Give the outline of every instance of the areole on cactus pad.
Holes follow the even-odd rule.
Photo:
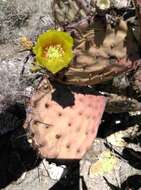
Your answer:
[[[84,91],[79,89],[72,89],[75,87],[69,87],[55,82],[54,84],[49,82],[48,78],[44,78],[41,82],[38,88],[29,101],[28,109],[31,111],[27,115],[24,127],[27,131],[29,136],[32,140],[32,145],[38,152],[41,157],[49,158],[66,159],[81,159],[83,156],[91,146],[97,134],[98,129],[100,124],[102,115],[105,107],[106,100],[104,96],[96,95],[93,93],[84,93]]]

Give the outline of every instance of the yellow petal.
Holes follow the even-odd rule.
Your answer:
[[[37,42],[33,48],[33,52],[35,53],[36,59],[36,64],[40,65],[41,67],[46,69],[53,73],[54,74],[66,67],[68,67],[70,63],[73,58],[73,49],[72,51],[73,43],[73,38],[66,32],[59,31],[53,30],[49,30],[49,31],[42,34],[38,37]],[[59,46],[60,48],[61,49],[57,49]],[[51,53],[52,51],[52,56],[51,57]],[[55,49],[55,47],[56,48],[56,52]],[[59,54],[60,52],[60,56]],[[52,47],[52,50],[51,49]]]

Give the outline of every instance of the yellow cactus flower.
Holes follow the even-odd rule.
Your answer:
[[[45,68],[54,74],[66,67],[68,67],[73,57],[73,49],[72,51],[73,43],[73,38],[66,32],[58,31],[54,30],[50,30],[44,33],[39,36],[35,45],[33,48],[33,52],[35,53],[36,57],[36,64],[40,66],[41,68]]]

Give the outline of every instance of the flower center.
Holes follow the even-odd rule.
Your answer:
[[[62,57],[64,53],[64,51],[60,44],[56,44],[58,45],[52,45],[48,47],[47,46],[44,50],[44,56],[49,59],[56,59]]]

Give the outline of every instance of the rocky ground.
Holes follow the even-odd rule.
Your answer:
[[[26,138],[24,129],[20,127],[24,119],[24,112],[19,105],[15,105],[15,109],[7,111],[6,115],[1,115],[2,119],[0,120],[7,124],[7,116],[8,118],[10,127],[16,124],[16,129],[1,136],[0,151],[1,149],[0,168],[1,176],[0,185],[1,189],[11,189],[15,190],[30,189],[66,189],[66,188],[75,190],[82,189],[94,190],[101,189],[130,189],[139,189],[141,186],[140,156],[141,152],[140,143],[140,115],[132,116],[125,114],[116,114],[109,120],[110,115],[104,114],[102,123],[100,127],[98,136],[89,152],[85,156],[81,161],[67,160],[42,160],[38,157],[36,152],[32,149]],[[12,118],[10,116],[12,110]]]
[[[31,148],[30,144],[27,140],[25,130],[22,128],[26,115],[25,105],[26,97],[30,96],[31,91],[38,83],[38,75],[30,72],[29,66],[32,61],[32,57],[30,57],[25,67],[23,75],[22,73],[24,62],[29,54],[29,51],[23,51],[22,47],[19,42],[21,37],[26,36],[33,41],[42,32],[53,26],[53,20],[50,1],[36,0],[21,1],[15,0],[0,0],[0,85],[0,156],[0,189],[13,190],[34,189],[39,190],[69,189],[73,190],[106,190],[115,189],[139,190],[141,187],[141,139],[141,130],[140,126],[141,122],[141,114],[140,110],[133,112],[112,113],[108,111],[104,113],[97,137],[91,149],[82,160],[78,161],[64,160],[45,160],[40,159],[35,151]]]

